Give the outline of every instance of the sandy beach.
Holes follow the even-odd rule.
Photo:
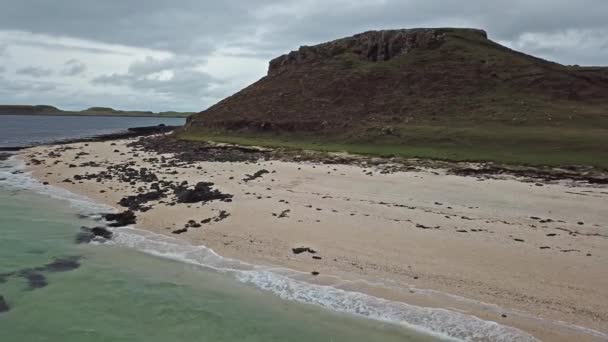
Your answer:
[[[441,169],[421,169],[405,172],[383,173],[373,167],[273,160],[250,162],[227,162],[203,161],[192,163],[171,162],[174,155],[161,155],[127,146],[130,140],[34,147],[20,152],[30,171],[42,182],[64,188],[110,205],[122,212],[128,208],[118,204],[124,197],[148,192],[153,182],[194,185],[200,182],[212,182],[212,188],[232,198],[201,203],[178,203],[170,196],[149,201],[137,212],[137,227],[210,247],[220,255],[256,264],[271,265],[301,271],[304,279],[421,306],[447,308],[520,329],[546,341],[602,341],[608,338],[608,187],[569,182],[540,182],[505,177],[498,179],[452,175]],[[98,173],[129,163],[131,168],[154,174],[156,181],[101,177]]]

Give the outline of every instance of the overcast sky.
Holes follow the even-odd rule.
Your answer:
[[[608,65],[608,0],[339,0],[144,0],[0,0],[0,104],[51,104],[67,109],[81,109],[92,106],[110,106],[123,109],[200,111],[265,75],[269,59],[304,45],[310,45],[374,29],[450,26],[483,28],[487,31],[491,39],[519,50],[565,64]]]

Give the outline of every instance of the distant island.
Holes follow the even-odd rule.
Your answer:
[[[190,116],[193,112],[185,112],[167,111],[163,112],[141,111],[128,111],[118,110],[107,107],[93,107],[80,111],[66,111],[50,105],[0,105],[0,115],[29,115],[52,116],[118,116],[141,117],[171,117],[184,118]]]

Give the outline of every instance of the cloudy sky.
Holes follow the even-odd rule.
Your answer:
[[[608,65],[608,0],[316,0],[47,0],[0,0],[0,104],[51,104],[67,109],[81,109],[93,106],[110,106],[123,109],[199,111],[262,77],[266,72],[268,60],[303,45],[310,45],[372,29],[449,26],[484,28],[492,39],[522,51],[566,64]]]

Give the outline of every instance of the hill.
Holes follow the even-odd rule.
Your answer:
[[[65,111],[53,106],[45,105],[0,105],[0,115],[34,115],[57,116],[115,116],[160,117],[187,117],[193,113],[169,112],[163,112],[155,113],[151,111],[127,111],[117,110],[107,107],[93,107],[80,111]]]
[[[518,52],[491,41],[483,30],[469,29],[437,28],[372,31],[314,46],[305,46],[271,61],[267,76],[206,110],[189,118],[182,137],[190,139],[215,138],[219,140],[343,150],[356,152],[466,160],[493,160],[520,163],[568,164],[573,163],[603,165],[599,158],[608,159],[608,68],[565,66]]]

